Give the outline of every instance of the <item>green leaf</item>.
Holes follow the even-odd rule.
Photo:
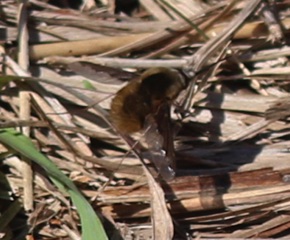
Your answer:
[[[13,220],[13,219],[18,213],[21,209],[21,205],[16,199],[15,201],[11,203],[7,208],[7,205],[5,211],[2,215],[1,213],[0,224],[0,230],[2,233],[6,226]]]
[[[14,76],[12,76],[8,75],[10,76],[5,75],[7,76],[1,75],[0,76],[0,89],[1,89],[11,81],[15,80],[14,79]]]
[[[96,90],[96,89],[91,82],[87,80],[83,80],[83,85],[85,89],[90,90]]]
[[[76,207],[79,214],[82,227],[82,239],[89,240],[104,240],[108,239],[104,230],[102,224],[94,211],[92,207],[89,203],[79,191],[72,181],[64,174],[60,171],[54,163],[36,149],[33,144],[29,138],[16,131],[12,129],[0,129],[0,142],[17,152],[19,154],[25,157],[30,159],[38,164],[43,168],[44,168],[48,175],[59,189],[67,191],[71,198],[73,203]]]

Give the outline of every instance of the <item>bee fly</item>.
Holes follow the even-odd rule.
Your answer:
[[[164,179],[171,179],[175,174],[174,150],[173,141],[173,134],[171,125],[170,108],[173,101],[186,86],[185,80],[177,71],[161,67],[156,67],[146,71],[138,78],[134,79],[121,89],[117,93],[113,99],[111,105],[111,120],[113,124],[120,133],[128,135],[139,131],[143,131],[150,152],[152,156],[152,161],[155,165]]]

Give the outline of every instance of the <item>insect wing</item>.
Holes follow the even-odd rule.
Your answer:
[[[162,104],[153,118],[152,115],[148,116],[145,121],[145,137],[151,157],[151,160],[159,171],[161,176],[166,180],[171,180],[175,175],[174,152],[173,139],[171,123],[170,118],[170,106],[168,102]]]

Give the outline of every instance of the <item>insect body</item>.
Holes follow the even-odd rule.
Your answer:
[[[142,130],[144,126],[146,117],[151,114],[152,115],[156,114],[161,104],[167,101],[171,102],[173,100],[177,97],[179,93],[185,86],[183,78],[176,72],[167,68],[158,67],[160,68],[152,68],[144,72],[140,78],[132,80],[127,86],[118,91],[111,104],[111,119],[115,127],[122,133],[129,134]]]
[[[157,67],[159,68],[152,68],[144,72],[140,78],[132,80],[128,85],[118,91],[111,104],[111,119],[113,124],[120,133],[125,134],[130,134],[143,130],[144,134],[153,157],[157,157],[158,163],[156,164],[162,175],[162,170],[171,172],[173,170],[168,166],[173,164],[173,143],[172,132],[170,124],[170,107],[172,102],[185,87],[186,85],[184,80],[178,72],[167,68]],[[159,160],[164,158],[164,164]]]

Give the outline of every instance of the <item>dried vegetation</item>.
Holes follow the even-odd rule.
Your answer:
[[[14,0],[0,1],[0,29],[2,76],[10,76],[12,80],[1,89],[0,115],[2,128],[16,127],[32,139],[36,146],[72,180],[87,198],[96,211],[101,214],[109,239],[151,239],[154,233],[155,239],[226,238],[265,238],[290,237],[290,179],[289,122],[286,118],[290,115],[289,76],[290,71],[288,38],[290,25],[290,1],[234,0],[213,1],[140,0],[140,5],[131,9],[126,6],[114,6],[122,1],[80,1],[78,6],[69,5],[70,1],[60,0],[56,1],[24,0],[19,4]],[[183,69],[191,76],[190,86],[194,90],[192,95],[183,90],[174,105],[178,111],[182,99],[189,101],[189,114],[182,118],[176,113],[171,118],[179,130],[174,139],[177,161],[177,176],[171,182],[152,177],[133,153],[125,140],[111,127],[109,118],[110,102],[115,93],[129,80],[145,69],[156,66]],[[41,167],[1,147],[1,190],[1,202],[0,231],[6,239],[17,239],[26,235],[33,239],[79,239],[81,229],[78,216],[65,195],[56,190]],[[23,208],[14,201],[17,196]],[[13,214],[6,209],[14,209]]]

